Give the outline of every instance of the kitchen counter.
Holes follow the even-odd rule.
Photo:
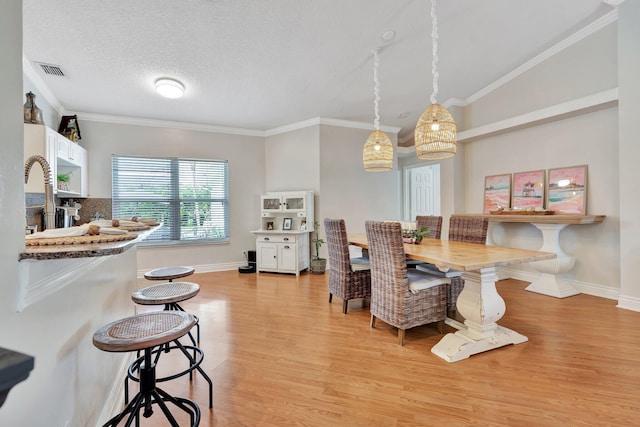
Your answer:
[[[35,246],[27,246],[24,252],[19,254],[19,260],[47,260],[96,257],[115,255],[119,254],[134,246],[142,241],[151,234],[161,227],[161,225],[156,225],[147,230],[133,232],[138,235],[134,240],[119,241],[103,243],[83,244],[61,245]]]
[[[17,304],[17,311],[21,312],[29,306],[46,299],[77,282],[79,277],[90,275],[93,280],[100,276],[95,276],[95,272],[107,265],[111,265],[110,269],[121,270],[121,264],[133,264],[132,274],[125,274],[124,269],[117,278],[117,282],[135,283],[136,245],[160,228],[161,224],[142,231],[136,231],[137,237],[132,240],[90,244],[38,246],[27,246],[25,251],[19,254],[19,288]]]

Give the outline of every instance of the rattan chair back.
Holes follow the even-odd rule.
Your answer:
[[[366,221],[365,225],[371,263],[371,270],[372,290],[370,311],[373,317],[378,318],[386,323],[403,330],[417,326],[444,320],[446,313],[446,292],[444,284],[415,292],[410,291],[409,280],[400,223],[396,222]]]
[[[449,235],[448,239],[452,241],[481,244],[486,244],[488,225],[488,218],[480,216],[461,216],[453,215],[450,217],[449,230]]]
[[[429,234],[426,238],[435,239],[441,239],[442,220],[442,216],[416,216],[416,228],[419,229],[426,227],[429,229]]]
[[[370,297],[371,293],[371,275],[369,270],[364,270],[352,271],[348,240],[345,223],[343,219],[333,219],[325,218],[324,223],[329,259],[329,281],[330,303],[332,294],[339,297],[345,302],[343,309],[345,314],[347,310],[347,301],[351,299]]]

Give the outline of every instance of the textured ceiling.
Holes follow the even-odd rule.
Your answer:
[[[121,116],[260,130],[266,130],[316,117],[373,122],[373,48],[381,47],[379,75],[381,92],[380,113],[382,125],[401,127],[400,137],[411,133],[419,116],[428,105],[431,92],[431,3],[427,0],[178,0],[89,2],[85,0],[24,0],[24,55],[66,112]],[[440,0],[437,5],[439,34],[439,102],[467,98],[613,9],[601,0]],[[153,90],[153,82],[160,77],[174,77],[186,85],[185,97],[177,100],[162,99]],[[34,62],[60,65],[66,76],[46,76]],[[387,43],[380,37],[385,30],[396,30],[396,39]]]

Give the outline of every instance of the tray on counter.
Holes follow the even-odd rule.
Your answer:
[[[491,211],[490,214],[493,215],[552,215],[556,212],[554,211]]]
[[[102,235],[88,235],[68,237],[48,238],[41,238],[29,239],[25,241],[26,246],[41,246],[64,245],[78,245],[113,242],[131,240],[132,240],[139,236],[133,232],[128,234],[114,234],[110,235],[106,234]]]

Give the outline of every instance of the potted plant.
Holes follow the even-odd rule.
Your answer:
[[[424,237],[429,237],[429,231],[428,227],[422,227],[418,229],[403,230],[403,239],[404,243],[408,243],[417,244],[421,243]]]
[[[57,189],[65,191],[69,191],[70,172],[66,174],[60,173],[56,175],[57,183]]]
[[[320,225],[318,221],[314,219],[314,232],[313,230],[314,237],[312,241],[315,247],[315,255],[311,258],[310,269],[313,274],[324,274],[326,267],[326,259],[320,258],[319,253],[320,247],[326,242],[319,237],[319,229]]]

